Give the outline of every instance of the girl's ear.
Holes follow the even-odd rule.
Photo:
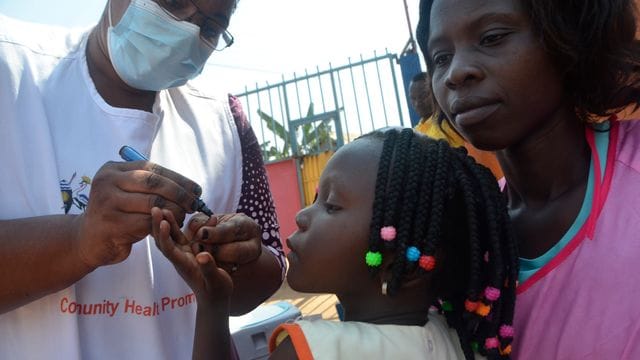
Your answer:
[[[436,270],[428,272],[423,271],[416,265],[414,269],[403,275],[402,279],[397,290],[399,292],[412,291],[416,290],[424,292],[426,288],[430,294],[431,292],[433,274]],[[393,276],[393,265],[395,258],[395,254],[389,251],[383,255],[383,261],[380,267],[379,277],[380,277],[381,284],[385,282],[390,283]]]

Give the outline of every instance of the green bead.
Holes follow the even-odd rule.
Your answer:
[[[365,261],[367,265],[373,267],[377,267],[381,265],[382,261],[382,256],[380,252],[376,252],[368,251],[365,257]]]
[[[478,351],[479,353],[479,346],[478,342],[474,341],[472,341],[470,345],[471,345],[472,350],[477,353]]]
[[[441,305],[442,309],[447,312],[449,312],[453,311],[453,306],[450,302],[446,301],[443,301]]]

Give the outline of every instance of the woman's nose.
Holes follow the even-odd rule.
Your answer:
[[[453,57],[449,66],[445,81],[446,86],[450,89],[455,89],[470,83],[484,78],[484,73],[481,66],[477,62],[474,57],[464,52],[458,52]]]

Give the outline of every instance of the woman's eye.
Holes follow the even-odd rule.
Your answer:
[[[449,63],[451,58],[451,54],[440,54],[440,53],[434,55],[432,61],[434,65],[438,67],[443,66]]]
[[[500,32],[502,33],[494,33],[488,34],[482,37],[480,41],[480,44],[485,46],[489,46],[494,45],[498,43],[510,33],[504,32]]]

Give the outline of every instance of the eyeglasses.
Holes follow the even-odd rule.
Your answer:
[[[217,51],[221,51],[232,45],[234,41],[232,34],[217,21],[213,18],[205,14],[196,3],[196,0],[156,0],[164,11],[178,21],[187,21],[191,22],[196,13],[205,18],[200,27],[200,37],[203,42]],[[191,6],[195,7],[195,13]]]

